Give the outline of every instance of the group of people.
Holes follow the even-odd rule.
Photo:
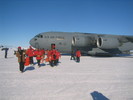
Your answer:
[[[36,58],[38,66],[39,67],[41,67],[41,63],[43,63],[45,59],[46,62],[50,62],[49,63],[53,68],[53,66],[57,66],[57,65],[59,61],[60,56],[61,58],[60,52],[54,48],[53,48],[50,50],[46,50],[46,51],[43,49],[36,49],[34,50],[30,45],[29,49],[25,50],[22,50],[21,47],[18,47],[18,51],[16,53],[16,57],[18,57],[19,68],[22,73],[24,70],[24,66],[28,66],[30,63],[30,65],[34,65],[35,64],[33,58],[33,57],[37,57]],[[45,57],[46,54],[46,59]]]
[[[33,58],[35,57],[37,61],[38,67],[41,67],[41,63],[44,63],[44,61],[47,62],[49,62],[49,65],[52,67],[57,66],[59,62],[59,57],[60,59],[61,55],[59,51],[55,49],[55,45],[51,45],[51,50],[38,49],[34,49],[30,46],[27,50],[25,50],[20,47],[17,48],[19,49],[15,52],[16,56],[17,58],[18,56],[19,69],[22,73],[24,71],[24,67],[30,65],[35,65],[34,60]],[[76,52],[72,51],[71,56],[71,58],[69,59],[74,60],[79,63],[80,61],[80,59],[81,53],[79,49],[77,49]]]

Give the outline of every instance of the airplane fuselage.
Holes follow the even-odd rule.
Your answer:
[[[51,44],[55,44],[57,49],[62,53],[71,53],[72,49],[74,52],[76,49],[80,49],[82,53],[93,55],[100,54],[119,54],[125,52],[123,51],[128,51],[133,49],[133,37],[116,35],[110,35],[96,34],[88,33],[70,32],[45,32],[37,35],[33,38],[30,41],[31,46],[35,47],[36,48],[44,48],[46,51],[47,49],[50,50],[51,48]]]

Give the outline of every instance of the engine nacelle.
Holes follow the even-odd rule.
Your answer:
[[[103,49],[111,49],[118,48],[120,44],[117,38],[103,37],[99,37],[97,40],[97,47]]]
[[[78,46],[82,47],[87,46],[88,43],[87,40],[88,42],[87,38],[83,37],[76,36],[72,38],[72,46]]]

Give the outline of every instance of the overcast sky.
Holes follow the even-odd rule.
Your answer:
[[[125,35],[133,35],[133,0],[0,0],[0,44],[6,45],[19,46],[29,46],[29,40],[33,37],[39,33],[43,32],[52,31],[74,32],[96,33],[108,34]]]

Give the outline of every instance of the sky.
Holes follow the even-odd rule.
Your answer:
[[[133,35],[133,0],[0,0],[0,45],[19,46],[25,46],[25,47],[30,45],[29,42],[31,38],[32,38],[39,33],[44,32],[52,31],[69,32],[75,32],[96,33],[106,34],[125,35]]]

